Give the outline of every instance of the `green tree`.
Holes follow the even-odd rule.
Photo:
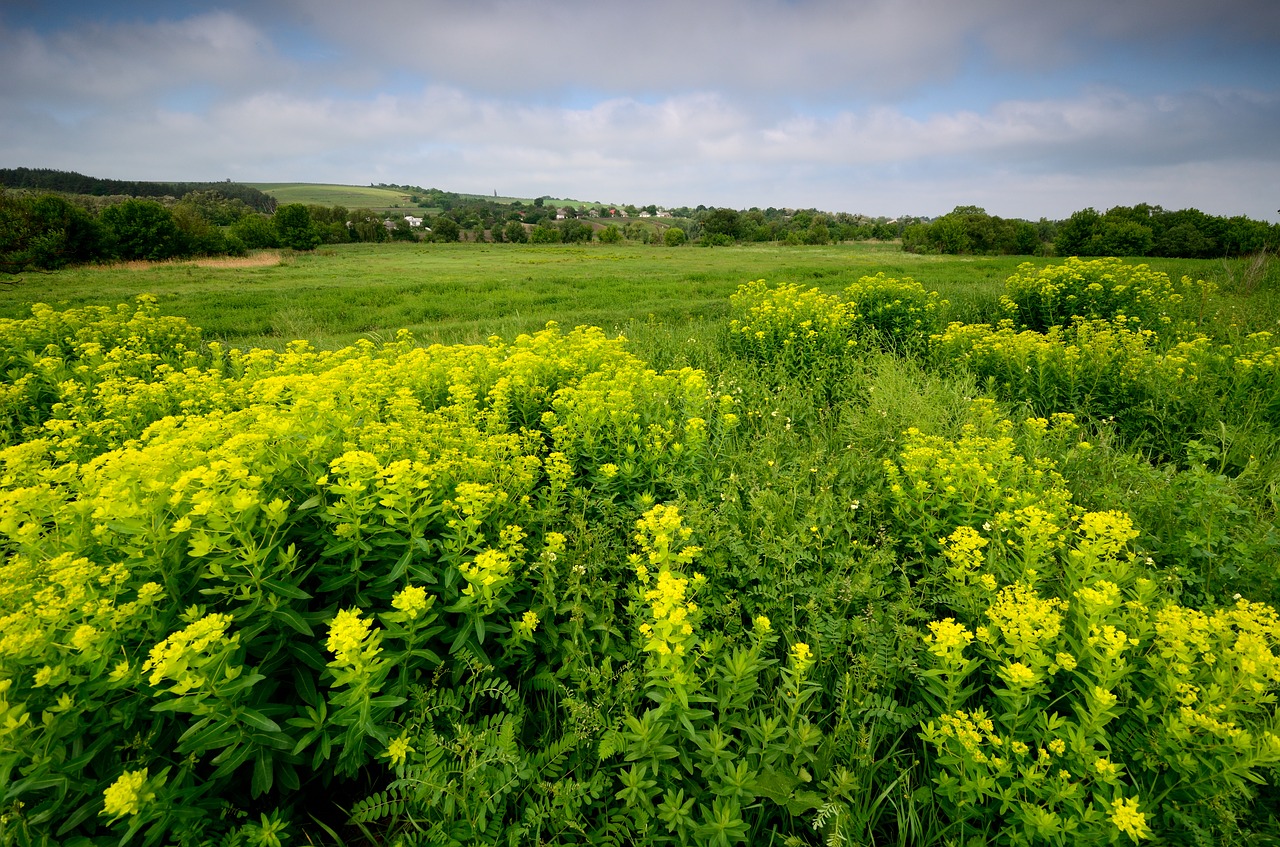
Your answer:
[[[237,221],[230,229],[230,234],[237,239],[248,249],[257,249],[276,248],[280,246],[279,238],[272,220],[264,215],[255,213],[246,216]]]
[[[369,243],[379,243],[389,240],[390,236],[383,224],[381,217],[368,208],[362,208],[353,210],[348,218],[350,238],[354,241]]]
[[[1104,218],[1086,246],[1086,255],[1127,257],[1151,255],[1154,241],[1152,228],[1131,219],[1122,219],[1116,220]]]
[[[705,241],[708,235],[715,235],[720,234],[728,236],[732,240],[737,240],[740,232],[740,217],[738,212],[732,209],[724,208],[717,208],[706,215],[702,222],[703,240]]]
[[[1054,242],[1054,248],[1057,256],[1071,256],[1090,255],[1089,250],[1090,241],[1101,227],[1101,216],[1094,208],[1090,207],[1074,213],[1058,227]]]
[[[685,244],[687,240],[686,234],[684,230],[678,227],[670,227],[663,233],[663,243],[669,247],[677,247]]]
[[[437,242],[458,242],[461,230],[457,221],[445,215],[441,215],[431,220],[431,240]]]
[[[57,195],[44,195],[30,202],[30,212],[35,236],[31,245],[33,265],[50,270],[70,263],[88,262],[101,256],[104,250],[104,232],[98,221],[82,208]]]
[[[391,240],[398,241],[417,242],[417,237],[408,221],[403,218],[399,218],[395,223],[391,231]]]
[[[524,226],[519,220],[512,220],[507,222],[502,230],[506,241],[514,243],[526,243],[528,240],[528,235]]]
[[[614,224],[608,224],[599,234],[599,239],[602,243],[611,244],[616,244],[620,242],[622,238],[620,229]]]
[[[536,244],[545,244],[560,243],[562,234],[560,230],[554,227],[538,224],[533,229],[530,235],[530,242]]]
[[[216,189],[187,192],[174,207],[175,216],[182,210],[189,210],[213,226],[229,226],[254,211],[240,198],[229,198]]]
[[[590,242],[593,238],[594,232],[590,225],[574,219],[567,219],[560,222],[561,240],[565,243]]]
[[[276,210],[273,220],[281,246],[301,251],[314,250],[321,242],[321,235],[317,229],[307,206],[300,203],[280,205]]]
[[[163,260],[186,254],[187,249],[186,242],[170,211],[158,202],[150,200],[131,199],[104,209],[100,216],[100,221],[105,230],[114,256],[126,260]]]

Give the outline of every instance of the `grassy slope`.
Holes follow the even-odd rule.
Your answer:
[[[275,198],[280,203],[299,203],[332,206],[338,205],[350,208],[368,208],[378,210],[397,208],[416,209],[407,193],[394,189],[358,186],[299,183],[253,183],[252,186]]]
[[[368,208],[379,211],[398,209],[417,209],[416,204],[412,203],[409,194],[398,189],[332,184],[292,183],[249,183],[254,187],[275,198],[281,203],[300,203],[353,208]],[[463,199],[472,198],[490,200],[500,203],[511,203],[519,200],[532,205],[533,199],[502,196],[459,194]],[[552,206],[568,205],[579,206],[584,205],[583,201],[551,198],[545,201]]]

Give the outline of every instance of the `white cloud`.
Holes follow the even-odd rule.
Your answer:
[[[469,4],[401,0],[355,7],[326,0],[276,8],[268,21],[249,17],[254,13],[210,12],[167,22],[86,25],[45,34],[0,28],[0,73],[22,81],[0,93],[0,161],[122,178],[412,182],[455,190],[674,204],[815,206],[843,211],[943,213],[955,204],[977,202],[997,214],[1039,217],[1103,204],[1120,186],[1137,192],[1112,203],[1167,200],[1194,185],[1203,194],[1186,202],[1211,211],[1274,217],[1274,200],[1259,195],[1280,160],[1280,93],[1273,78],[1259,78],[1257,89],[1207,84],[1149,94],[1118,85],[1068,86],[1054,96],[999,96],[1003,77],[982,76],[991,89],[986,98],[925,110],[854,89],[879,93],[944,77],[975,56],[975,39],[1003,50],[1001,61],[1019,63],[1022,49],[1049,54],[1055,31],[1062,34],[1057,63],[1088,47],[1082,33],[1096,38],[1134,38],[1142,17],[1127,5],[1101,19],[1102,0],[1080,0],[1076,5],[983,0],[964,5],[936,1],[712,0],[691,6],[665,0],[641,7],[567,0],[556,4],[485,0]],[[1151,26],[1181,32],[1207,24],[1208,13],[1193,3],[1167,2],[1167,17]],[[326,31],[329,43],[310,45],[296,28],[281,30],[278,14],[294,7]],[[1258,20],[1280,6],[1256,6]]]

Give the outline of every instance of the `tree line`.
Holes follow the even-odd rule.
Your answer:
[[[405,192],[421,214],[411,221],[404,213],[298,203],[280,205],[259,190],[230,183],[131,183],[54,170],[17,168],[0,170],[0,184],[22,187],[0,192],[0,273],[16,274],[26,269],[50,270],[77,263],[119,260],[158,260],[211,255],[242,255],[251,249],[278,248],[310,250],[324,244],[397,241],[478,241],[543,244],[592,242],[714,246],[758,242],[815,245],[853,241],[901,239],[904,251],[925,253],[1090,256],[1232,257],[1280,249],[1280,227],[1240,216],[1222,218],[1191,209],[1171,211],[1150,204],[1076,212],[1064,221],[1003,219],[975,206],[961,206],[938,218],[879,218],[809,209],[685,207],[659,211],[657,207],[559,204],[547,197],[514,202],[411,186],[382,185]],[[132,197],[101,193],[129,190],[145,191],[148,196]],[[171,192],[197,185],[174,200]]]
[[[273,197],[251,186],[230,182],[152,182],[105,179],[88,176],[76,172],[20,167],[0,170],[0,186],[40,193],[48,192],[99,197],[160,198],[180,198],[193,192],[216,191],[224,197],[241,201],[253,211],[270,214],[275,210],[277,202]]]
[[[976,206],[961,206],[946,215],[907,227],[902,234],[903,249],[919,253],[1145,257],[1192,258],[1235,257],[1280,249],[1280,226],[1240,216],[1225,217],[1210,215],[1194,208],[1175,211],[1164,210],[1161,206],[1143,203],[1130,207],[1116,206],[1101,214],[1091,207],[1074,213],[1064,221],[1001,219]]]

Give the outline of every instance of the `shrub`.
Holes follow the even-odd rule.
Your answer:
[[[904,349],[926,345],[930,335],[939,328],[941,311],[947,306],[946,301],[940,301],[937,291],[926,291],[921,284],[910,278],[899,279],[886,277],[882,271],[875,276],[865,276],[846,289],[849,306],[856,313],[859,325],[870,328],[885,345],[899,349]]]
[[[1063,263],[1038,269],[1030,263],[1024,263],[1006,282],[1006,293],[1000,302],[1008,315],[1022,328],[1043,332],[1054,326],[1065,327],[1078,320],[1109,320],[1131,329],[1161,330],[1171,325],[1178,307],[1194,286],[1186,277],[1176,286],[1165,273],[1153,271],[1146,265],[1128,265],[1115,258],[1085,260],[1071,257]]]
[[[1106,844],[1155,838],[1159,844],[1206,838],[1219,843],[1238,835],[1238,816],[1249,807],[1254,785],[1280,761],[1280,736],[1276,735],[1273,688],[1280,669],[1280,620],[1272,607],[1240,601],[1230,608],[1203,612],[1164,602],[1127,547],[1137,533],[1121,513],[1090,513],[1051,550],[1065,573],[1062,594],[1048,596],[1025,580],[992,590],[980,616],[960,621],[949,618],[930,625],[925,681],[937,715],[923,724],[922,738],[933,747],[935,792],[961,840],[979,836],[990,844],[1052,843],[1068,836],[1073,844]],[[981,563],[981,535],[961,540],[954,537],[949,555]]]
[[[0,325],[10,351],[45,344],[25,386],[41,403],[25,414],[24,442],[0,449],[0,541],[6,590],[0,602],[0,740],[0,779],[12,799],[5,830],[30,837],[131,836],[169,843],[206,843],[232,809],[288,807],[299,793],[375,777],[409,715],[398,708],[436,674],[481,667],[518,682],[533,656],[557,669],[596,638],[591,628],[613,616],[612,589],[600,589],[590,621],[560,612],[560,588],[578,577],[565,541],[577,538],[573,514],[600,528],[620,520],[611,500],[668,495],[676,479],[704,463],[720,427],[705,379],[693,370],[654,374],[597,330],[543,332],[485,346],[416,348],[409,337],[319,354],[300,341],[282,353],[190,346],[190,328],[160,317],[148,305],[137,312],[35,310],[31,320]],[[532,615],[543,620],[531,654]]]
[[[321,235],[312,219],[310,211],[306,205],[299,203],[280,205],[276,210],[272,220],[280,245],[294,250],[307,251],[315,249],[322,241]]]
[[[782,284],[771,289],[763,279],[740,285],[729,301],[733,316],[729,328],[731,349],[742,355],[764,361],[777,362],[787,367],[807,367],[845,356],[856,345],[854,312],[835,295],[827,295],[815,288],[803,288],[794,284]]]
[[[169,210],[156,201],[131,199],[108,207],[101,212],[100,219],[116,257],[125,260],[163,260],[186,254],[188,248],[184,238]]]

